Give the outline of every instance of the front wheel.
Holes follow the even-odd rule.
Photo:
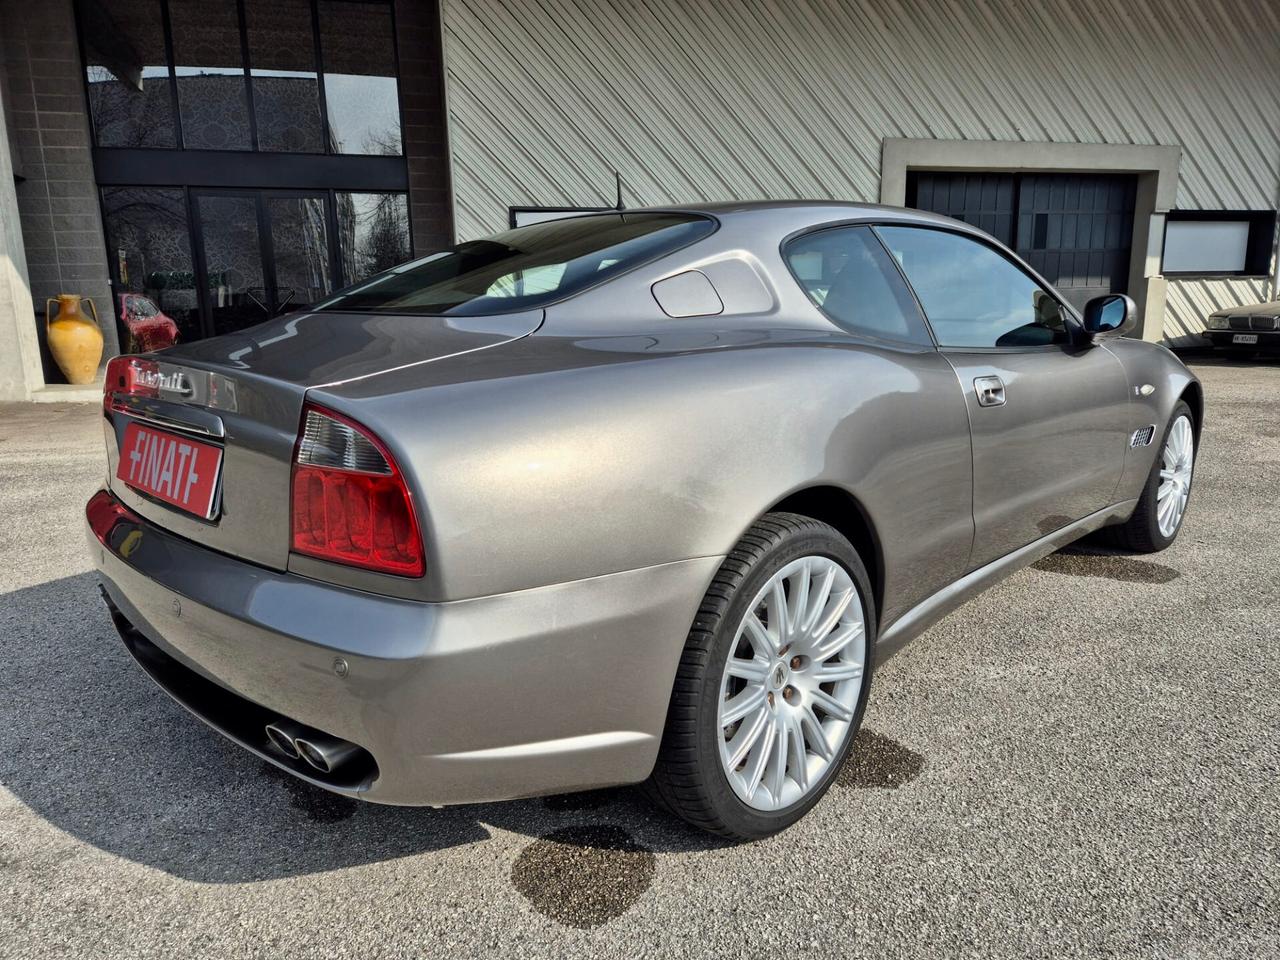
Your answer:
[[[825,793],[848,753],[861,720],[871,680],[875,614],[866,568],[850,543],[831,526],[797,514],[773,513],[757,522],[728,556],[713,581],[695,618],[677,675],[658,762],[648,786],[650,793],[672,812],[699,827],[737,839],[756,839],[781,831],[801,818]]]
[[[1118,546],[1136,552],[1148,553],[1163,550],[1173,543],[1181,527],[1189,501],[1196,455],[1194,422],[1190,408],[1185,401],[1179,401],[1175,407],[1163,438],[1161,450],[1133,513],[1128,521],[1109,530],[1110,539]]]

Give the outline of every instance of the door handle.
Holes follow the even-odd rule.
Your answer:
[[[1004,405],[1006,401],[1005,386],[1002,380],[997,376],[976,377],[973,382],[979,406],[991,407]]]

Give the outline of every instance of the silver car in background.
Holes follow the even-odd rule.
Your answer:
[[[336,294],[318,307],[235,334],[111,362],[103,400],[108,483],[87,505],[88,535],[111,613],[129,650],[157,684],[215,728],[269,762],[333,791],[388,804],[456,804],[644,782],[652,797],[692,823],[734,838],[760,838],[794,823],[822,796],[851,749],[877,664],[965,599],[1050,552],[1098,529],[1129,550],[1158,551],[1175,540],[1186,510],[1203,410],[1200,384],[1166,348],[1122,337],[1135,323],[1128,297],[1098,297],[1080,314],[1012,253],[975,228],[930,214],[864,205],[789,202],[609,212],[523,227],[409,263]]]

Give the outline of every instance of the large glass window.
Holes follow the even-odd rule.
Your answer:
[[[259,149],[263,151],[317,153],[325,151],[310,0],[275,0],[271,3],[248,3],[245,7],[252,87]]]
[[[940,345],[961,348],[1019,347],[1067,343],[1069,338],[1060,304],[1024,271],[990,247],[974,239],[946,231],[922,228],[885,226],[876,228],[917,294]]]
[[[389,5],[361,3],[350,0],[320,0],[319,9],[325,95],[328,113],[328,129],[331,152],[347,154],[400,155],[402,150],[397,79],[397,65],[391,9]]]
[[[220,0],[168,0],[179,105],[184,145],[187,149],[248,150],[252,148],[251,133],[237,5]]]
[[[926,345],[932,344],[916,304],[882,245],[865,225],[827,229],[802,236],[787,244],[784,254],[792,273],[813,302],[836,323],[852,332],[882,339]]]
[[[673,213],[609,213],[552,221],[518,228],[481,240],[469,242],[389,271],[336,295],[318,307],[339,310],[366,310],[427,314],[475,315],[535,308],[568,296],[709,235],[716,225],[706,217]]]
[[[341,244],[344,281],[352,284],[407,261],[410,255],[410,239],[406,196],[402,194],[337,193],[337,215]]]
[[[240,4],[220,0],[77,0],[92,117],[98,146],[403,156],[396,47],[392,3],[350,0],[250,0]]]
[[[88,97],[97,142],[100,146],[171,148],[176,146],[169,72],[159,0],[113,0],[109,5],[103,0],[82,0],[79,8],[84,39]]]
[[[187,211],[183,191],[177,188],[103,187],[102,192],[106,238],[117,281],[116,294],[135,293],[147,297],[177,324],[182,340],[198,339],[201,335]]]

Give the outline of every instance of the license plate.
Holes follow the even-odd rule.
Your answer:
[[[223,450],[220,447],[131,423],[126,428],[116,476],[130,487],[184,511],[206,519],[213,517]]]
[[[1258,340],[1258,334],[1235,334],[1232,340],[1233,344],[1257,344]]]

